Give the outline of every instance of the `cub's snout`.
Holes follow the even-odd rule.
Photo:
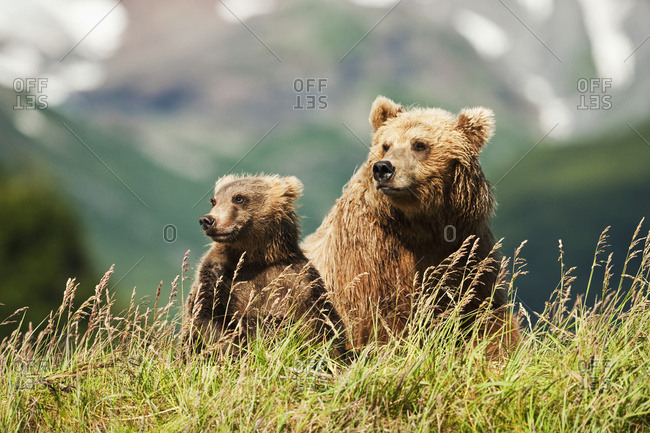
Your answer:
[[[215,223],[215,219],[212,216],[208,215],[204,215],[199,219],[199,223],[202,227],[204,231],[206,231],[214,227]]]

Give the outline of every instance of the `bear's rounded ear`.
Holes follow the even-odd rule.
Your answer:
[[[216,194],[218,191],[222,186],[237,180],[239,178],[235,175],[229,174],[218,179],[215,183],[215,187],[214,190]]]
[[[474,148],[478,152],[489,140],[493,136],[495,129],[495,118],[494,113],[491,109],[483,107],[475,107],[473,108],[465,108],[460,111],[456,121],[456,129],[460,130],[465,135],[469,142]]]
[[[298,199],[302,194],[303,189],[303,185],[301,181],[297,177],[293,176],[288,176],[280,179],[281,182],[284,188],[283,196],[288,198],[294,201]]]
[[[389,119],[397,116],[403,109],[402,105],[396,103],[390,99],[380,95],[375,100],[372,105],[369,118],[370,123],[375,131]]]

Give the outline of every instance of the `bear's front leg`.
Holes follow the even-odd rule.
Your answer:
[[[208,262],[202,264],[195,283],[187,299],[183,323],[183,330],[181,336],[181,343],[184,351],[198,353],[218,340],[228,325],[227,311],[230,291],[224,281],[227,277],[227,273],[223,267],[215,263]]]
[[[324,342],[332,342],[332,355],[345,363],[350,362],[353,358],[353,352],[348,349],[347,345],[346,331],[341,318],[333,304],[329,298],[323,282],[319,277],[318,277],[307,284],[310,289],[311,308],[309,310],[309,320],[311,324],[314,337]]]

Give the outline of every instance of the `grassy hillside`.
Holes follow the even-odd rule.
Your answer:
[[[179,285],[166,286],[153,305],[133,303],[127,311],[116,314],[105,291],[109,287],[112,269],[102,280],[93,296],[76,312],[67,304],[75,289],[68,285],[63,305],[47,326],[32,333],[16,334],[0,346],[0,428],[4,431],[135,431],[388,431],[441,432],[460,431],[531,432],[620,431],[641,432],[650,430],[650,380],[647,363],[650,352],[646,337],[650,331],[650,236],[641,231],[633,248],[642,257],[642,266],[629,266],[622,281],[615,274],[592,282],[590,290],[606,292],[596,305],[583,302],[573,305],[566,296],[572,278],[566,272],[557,278],[562,283],[551,305],[533,327],[525,316],[522,342],[507,356],[487,358],[486,343],[498,344],[503,335],[495,334],[490,340],[475,338],[481,335],[479,323],[465,341],[459,338],[460,321],[455,308],[442,323],[428,320],[426,305],[420,305],[411,323],[409,336],[378,347],[368,346],[347,366],[328,358],[326,345],[308,344],[302,337],[300,322],[274,338],[260,335],[242,357],[189,357],[184,363],[177,354],[176,338],[178,318],[169,313],[172,303],[178,299]],[[89,323],[85,333],[77,328],[78,322]],[[510,287],[516,282],[508,277],[500,282]],[[583,291],[588,287],[574,284],[574,288]]]

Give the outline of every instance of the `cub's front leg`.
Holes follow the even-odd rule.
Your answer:
[[[217,263],[204,259],[186,303],[181,341],[184,350],[198,353],[211,344],[217,342],[220,337],[229,326],[228,309],[231,282],[232,276],[225,267]]]

